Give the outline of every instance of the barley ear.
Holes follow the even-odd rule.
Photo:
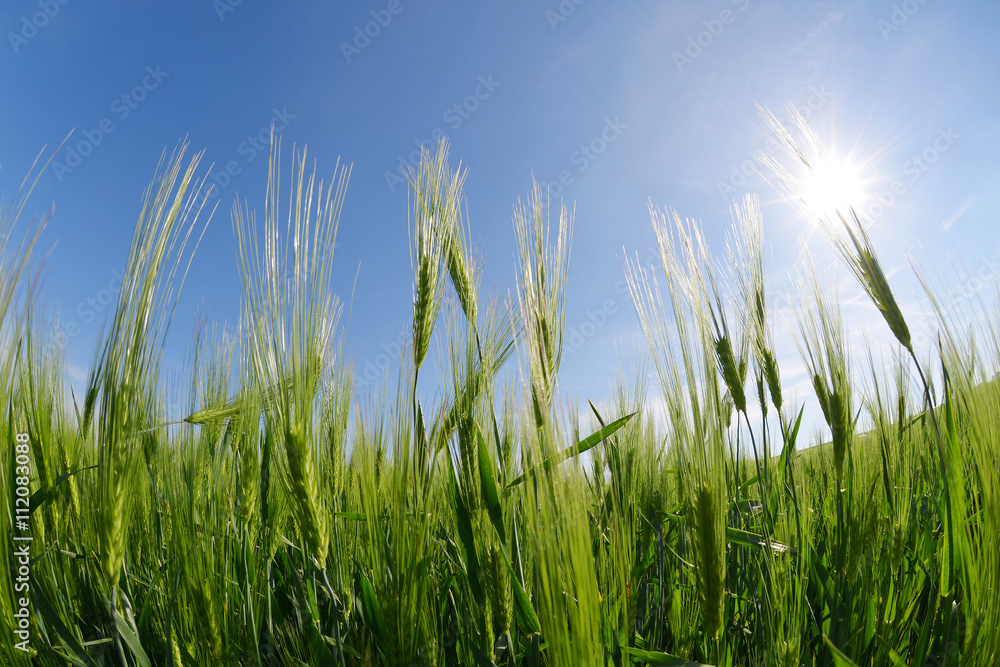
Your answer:
[[[433,217],[435,232],[440,239],[445,263],[454,288],[467,319],[475,325],[477,319],[478,276],[475,271],[475,265],[469,244],[469,232],[467,226],[467,213],[463,214],[464,199],[462,191],[467,170],[463,170],[461,164],[453,172],[448,165],[448,140],[442,139],[432,160],[433,167],[430,171],[437,183],[433,189],[438,201],[436,207],[438,214]]]
[[[697,488],[692,509],[698,591],[706,635],[714,638],[720,630],[722,624],[724,600],[725,564],[724,554],[725,548],[724,526],[717,491],[705,482]]]
[[[573,225],[572,216],[564,205],[560,207],[557,237],[553,245],[548,217],[547,196],[536,181],[526,202],[519,199],[514,209],[514,225],[517,244],[518,274],[518,294],[523,332],[527,345],[536,411],[545,409],[540,404],[551,402],[561,357],[565,312],[565,292],[569,269],[569,256]]]

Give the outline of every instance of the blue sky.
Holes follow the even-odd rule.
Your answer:
[[[904,254],[908,248],[929,265],[946,266],[959,254],[970,275],[946,271],[952,301],[971,289],[993,295],[1000,263],[997,223],[1000,140],[998,105],[1000,3],[929,0],[801,3],[789,0],[639,1],[620,3],[593,0],[487,3],[388,0],[354,3],[205,0],[86,3],[80,0],[6,0],[0,9],[0,81],[0,190],[13,192],[44,144],[52,148],[76,128],[33,194],[28,210],[42,214],[54,202],[56,212],[42,240],[50,254],[44,299],[77,327],[64,348],[72,373],[88,367],[146,187],[161,153],[185,137],[214,165],[221,200],[192,266],[171,333],[167,362],[180,361],[200,307],[214,323],[237,320],[240,286],[230,212],[236,193],[262,212],[267,163],[257,139],[275,122],[288,144],[307,144],[321,174],[331,175],[338,158],[354,166],[338,238],[336,281],[348,301],[357,275],[348,345],[360,372],[407,329],[411,311],[406,188],[398,183],[399,161],[442,132],[450,138],[452,160],[469,167],[466,190],[473,237],[485,259],[484,287],[503,292],[513,287],[513,203],[528,192],[532,179],[568,183],[549,190],[576,210],[566,324],[572,345],[563,362],[562,389],[583,398],[604,396],[617,366],[641,343],[636,316],[622,282],[625,252],[647,256],[654,240],[647,207],[668,205],[703,223],[710,243],[720,256],[732,202],[753,191],[762,198],[772,291],[788,290],[803,238],[824,266],[832,259],[821,237],[749,167],[770,135],[753,108],[756,101],[785,117],[784,106],[793,102],[832,150],[862,165],[871,196],[897,188],[871,232],[906,309],[917,314],[924,306]],[[839,269],[849,327],[865,328],[876,341],[889,335],[859,298],[847,270]],[[782,351],[793,383],[798,357],[789,337]]]

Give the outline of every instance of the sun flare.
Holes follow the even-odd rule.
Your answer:
[[[808,174],[800,181],[800,196],[808,207],[823,216],[835,216],[838,209],[846,213],[850,207],[858,209],[864,198],[864,190],[859,171],[848,164],[830,159],[814,163]]]

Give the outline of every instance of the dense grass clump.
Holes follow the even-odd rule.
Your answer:
[[[164,338],[202,220],[198,156],[185,162],[183,146],[161,163],[143,203],[119,295],[83,395],[66,401],[63,359],[39,345],[52,321],[38,299],[32,253],[42,225],[17,230],[28,187],[0,215],[0,399],[1,477],[6,526],[14,519],[15,434],[28,433],[31,477],[31,651],[15,647],[17,593],[10,575],[0,577],[0,650],[4,665],[726,665],[994,665],[1000,658],[1000,400],[998,312],[984,310],[977,329],[960,333],[939,305],[941,335],[935,350],[917,350],[864,227],[850,210],[822,225],[899,342],[898,353],[885,368],[868,348],[868,367],[859,367],[837,300],[808,263],[801,277],[796,340],[827,429],[822,447],[802,448],[802,407],[783,386],[765,288],[763,219],[755,197],[738,204],[724,264],[715,263],[700,227],[670,210],[651,210],[663,272],[628,261],[625,272],[660,390],[650,390],[644,361],[611,379],[611,399],[576,415],[559,380],[573,222],[565,206],[551,219],[538,185],[513,208],[517,289],[504,297],[482,293],[463,191],[464,170],[451,168],[445,142],[411,174],[410,241],[413,281],[412,339],[395,378],[370,396],[354,392],[333,278],[333,250],[350,169],[338,166],[327,184],[306,169],[305,152],[293,150],[289,194],[281,188],[280,143],[273,144],[262,227],[247,201],[231,211],[243,284],[242,317],[236,329],[199,328],[193,343],[188,412],[171,424],[160,366]],[[418,382],[437,333],[441,386]],[[808,169],[811,160],[777,124],[780,135]],[[14,563],[13,540],[3,537],[0,561]],[[794,183],[776,161],[774,165],[793,195]]]

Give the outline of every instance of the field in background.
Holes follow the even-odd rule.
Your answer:
[[[243,317],[238,330],[199,333],[189,391],[195,402],[183,424],[168,427],[160,365],[163,337],[204,221],[204,181],[183,146],[163,160],[144,200],[115,309],[74,412],[64,408],[64,361],[42,349],[50,323],[36,299],[30,257],[43,225],[18,229],[25,190],[1,213],[0,316],[4,328],[0,479],[7,532],[0,543],[0,652],[8,665],[910,665],[994,665],[1000,657],[1000,446],[997,311],[984,312],[975,331],[958,331],[940,308],[940,345],[929,353],[912,349],[909,331],[862,225],[850,211],[823,222],[828,237],[883,316],[899,345],[893,363],[855,368],[835,294],[807,265],[799,280],[798,343],[827,426],[829,445],[799,455],[802,407],[784,401],[764,286],[762,219],[755,198],[742,202],[722,264],[710,256],[699,229],[669,210],[652,212],[664,270],[656,276],[636,264],[626,266],[627,278],[666,409],[665,422],[649,412],[645,367],[619,373],[614,398],[584,422],[562,408],[558,379],[572,223],[564,207],[549,220],[540,188],[514,206],[517,290],[508,300],[481,292],[464,211],[463,172],[450,167],[445,143],[411,175],[410,234],[413,271],[413,329],[397,382],[368,401],[357,400],[338,325],[341,307],[330,280],[333,247],[349,171],[339,165],[328,183],[305,170],[305,153],[292,153],[290,175],[279,170],[280,145],[273,148],[262,226],[243,205],[231,211],[244,283]],[[449,377],[434,392],[417,383],[434,333],[443,340]],[[18,554],[30,544],[30,604],[23,624]],[[18,511],[18,489],[28,486],[31,512]],[[519,364],[515,382],[499,382],[503,368]]]

